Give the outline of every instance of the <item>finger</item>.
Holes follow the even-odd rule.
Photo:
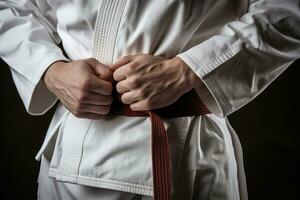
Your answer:
[[[110,69],[114,70],[113,71],[124,65],[125,65],[131,62],[134,58],[134,56],[130,55],[126,56],[124,56],[122,57],[110,66]]]
[[[113,75],[112,77],[113,72],[108,66],[101,63],[96,59],[94,58],[90,58],[85,60],[83,60],[93,68],[96,75],[100,78],[104,80],[111,81],[113,81]]]
[[[132,67],[129,62],[128,64],[124,65],[117,69],[113,72],[113,79],[116,81],[120,81],[124,80],[130,75],[130,71]]]
[[[130,104],[130,108],[134,111],[139,111],[148,110],[148,108],[146,106],[146,101],[144,100],[143,100]]]
[[[109,81],[103,80],[99,78],[95,77],[86,83],[84,87],[89,91],[104,95],[110,95],[112,93],[113,87],[111,82]]]
[[[158,106],[156,106],[153,102],[149,102],[149,100],[148,99],[144,99],[139,101],[138,101],[131,104],[130,103],[130,108],[134,111],[139,111],[152,110],[158,108]]]
[[[128,79],[124,79],[126,80],[123,80],[117,83],[116,85],[116,89],[118,93],[122,94],[122,93],[130,91],[130,90],[134,88],[131,88],[129,82],[128,84]]]
[[[89,93],[85,95],[84,95],[80,98],[80,102],[83,103],[91,104],[96,105],[111,105],[111,104],[113,100],[112,96],[108,95],[103,95],[96,93],[91,93],[93,92]]]
[[[103,115],[108,113],[110,109],[110,106],[97,105],[87,104],[82,104],[79,109],[80,111],[80,113],[90,113]]]
[[[140,96],[138,92],[136,91],[132,91],[128,92],[125,92],[125,93],[121,95],[121,101],[125,104],[131,104],[138,101],[140,98]]]

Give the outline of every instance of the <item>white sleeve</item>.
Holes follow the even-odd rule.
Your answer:
[[[189,66],[199,77],[203,82],[203,95],[201,98],[207,106],[214,113],[220,116],[226,116],[230,114],[248,103],[258,95],[295,60],[300,57],[300,0],[252,0],[249,4],[247,13],[240,17],[240,19],[227,23],[221,28],[219,32],[207,40],[178,55],[182,59],[186,62]]]
[[[10,67],[15,84],[26,108],[27,112],[33,115],[39,115],[43,114],[55,104],[57,97],[48,90],[41,78],[48,67],[54,62],[60,60],[68,60],[63,54],[61,50],[57,45],[61,42],[56,32],[55,15],[51,10],[48,4],[44,0],[40,0],[37,2],[33,2],[30,0],[16,0],[4,1],[0,0],[0,56]]]

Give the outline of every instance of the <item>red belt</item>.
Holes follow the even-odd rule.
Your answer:
[[[154,200],[171,200],[171,178],[170,163],[169,152],[168,137],[164,125],[162,118],[168,118],[188,116],[197,116],[207,114],[211,113],[210,112],[198,97],[195,91],[191,89],[191,91],[185,94],[181,97],[174,103],[166,107],[150,111],[134,111],[130,109],[129,105],[122,104],[121,102],[115,99],[111,107],[110,114],[114,114],[128,116],[145,116],[150,117],[151,121],[151,138],[152,160],[153,190],[154,188]]]

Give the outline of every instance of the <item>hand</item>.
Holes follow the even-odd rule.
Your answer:
[[[103,115],[108,113],[112,102],[112,98],[111,94],[112,90],[112,71],[106,66],[102,64],[93,58],[80,60],[67,63],[60,61],[53,63],[48,69],[44,75],[43,79],[48,89],[56,95],[60,100],[75,116],[80,118],[99,119]]]
[[[125,104],[130,104],[131,109],[135,111],[146,110],[152,110],[169,105],[176,101],[179,97],[193,88],[193,82],[200,78],[178,57],[170,59],[162,57],[142,54],[138,55],[128,56],[127,55],[109,67],[115,72],[113,74],[114,80],[118,82],[116,86],[117,92],[121,94],[121,101]]]

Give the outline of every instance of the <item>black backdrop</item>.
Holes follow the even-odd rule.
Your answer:
[[[295,63],[286,71],[262,94],[252,102],[229,117],[231,123],[237,132],[243,145],[245,166],[250,200],[255,200],[296,199],[292,197],[298,196],[298,192],[300,184],[299,168],[300,138],[299,134],[300,130],[299,125],[299,89],[300,61]],[[31,116],[26,113],[20,98],[13,83],[8,67],[4,62],[0,61],[0,104],[1,108],[0,129],[0,199],[19,200],[36,199],[37,186],[36,181],[38,175],[39,163],[34,160],[34,157],[42,143],[47,128],[53,113],[53,109],[43,116]]]

